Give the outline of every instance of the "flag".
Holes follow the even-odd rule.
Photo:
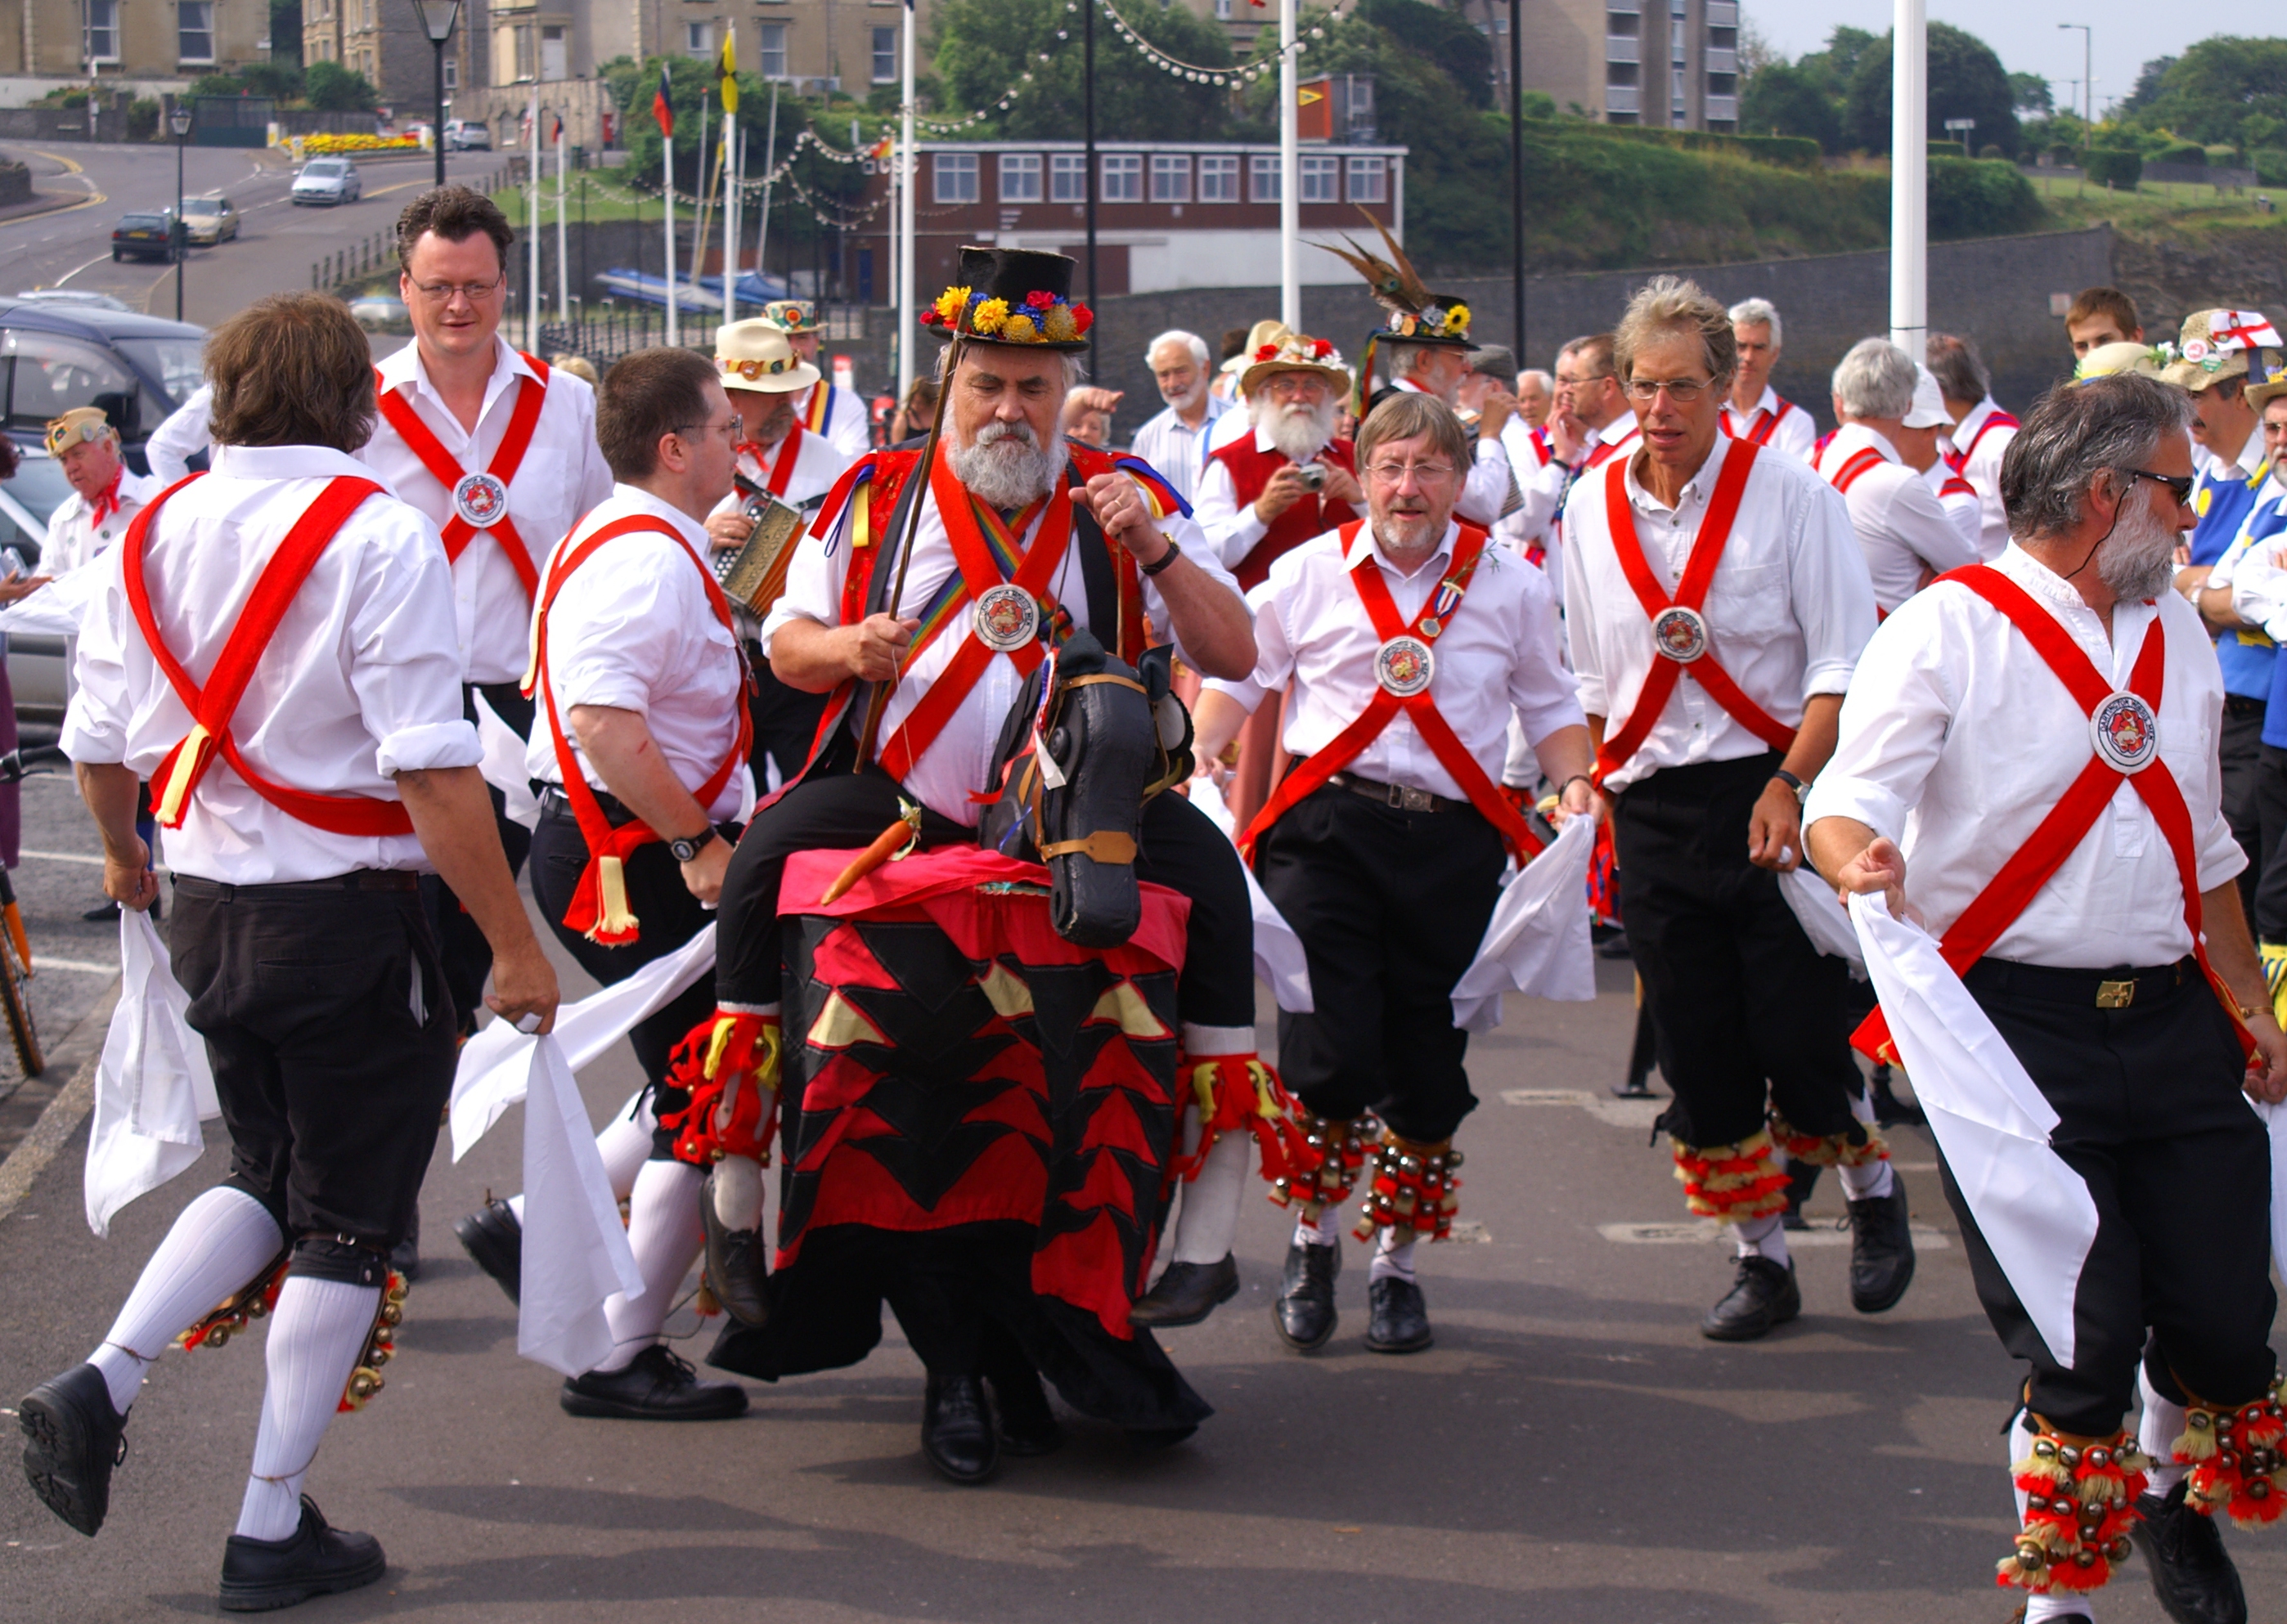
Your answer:
[[[663,136],[672,141],[674,119],[670,99],[670,83],[667,67],[663,63],[661,69],[660,77],[653,105],[653,112]]]
[[[564,122],[559,114],[555,115],[550,138],[551,144],[557,144],[561,142],[564,131]]]
[[[866,157],[878,162],[886,161],[891,154],[894,145],[894,136],[885,134],[875,145],[867,150]]]
[[[2212,339],[2224,351],[2251,350],[2261,347],[2278,347],[2283,343],[2280,335],[2268,319],[2259,311],[2220,311],[2211,322]]]
[[[738,111],[738,94],[735,78],[735,31],[726,28],[718,65],[721,105],[726,116]]]

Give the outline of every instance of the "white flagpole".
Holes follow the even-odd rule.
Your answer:
[[[724,124],[724,240],[723,321],[726,324],[736,320],[735,306],[740,233],[739,186],[739,126],[734,114],[726,111]]]
[[[1893,176],[1890,338],[1919,363],[1923,358],[1927,334],[1927,52],[1926,0],[1895,0],[1894,16]]]
[[[902,49],[901,122],[897,166],[902,186],[898,200],[899,231],[898,260],[899,305],[892,311],[892,330],[897,335],[898,360],[897,398],[902,402],[911,390],[914,370],[911,306],[918,303],[915,288],[914,196],[917,171],[914,152],[915,129],[915,16],[913,0],[906,0]]]
[[[558,262],[558,314],[559,325],[568,325],[570,313],[568,288],[566,148],[560,117],[556,135],[558,179],[557,198],[557,248]]]
[[[775,169],[775,130],[779,88],[774,80],[772,89],[772,102],[766,135],[765,169],[757,237],[757,279],[767,279],[766,243],[771,217],[772,180]]]
[[[1299,281],[1299,174],[1297,105],[1298,89],[1296,0],[1281,0],[1279,80],[1281,104],[1279,119],[1281,321],[1290,329],[1300,332],[1302,323]]]
[[[536,354],[540,348],[538,334],[544,296],[542,279],[540,214],[542,176],[538,83],[535,79],[531,93],[529,115],[531,122],[528,164],[528,213],[530,244],[530,280],[527,301],[526,349]]]
[[[700,110],[700,125],[698,146],[699,161],[698,192],[694,205],[697,225],[689,274],[696,288],[703,268],[700,258],[708,224],[706,215],[708,201],[705,162],[708,100],[712,87],[702,87]]]

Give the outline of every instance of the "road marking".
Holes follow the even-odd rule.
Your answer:
[[[80,174],[83,172],[83,166],[76,161],[62,154],[37,149],[30,149],[36,154],[60,165],[67,174]]]
[[[33,966],[35,974],[51,969],[74,973],[115,976],[122,973],[118,963],[101,963],[42,956],[36,958]]]
[[[1573,1106],[1610,1124],[1628,1129],[1650,1129],[1666,1107],[1664,1099],[1625,1099],[1579,1090],[1550,1089],[1515,1089],[1501,1091],[1500,1097],[1504,1104],[1523,1106]]]
[[[110,259],[112,256],[107,249],[105,254],[97,256],[65,273],[51,286],[60,288],[81,272]]]
[[[1610,1242],[1637,1245],[1701,1244],[1729,1242],[1725,1226],[1710,1219],[1641,1223],[1617,1223],[1598,1225],[1598,1233]],[[1852,1238],[1850,1233],[1814,1218],[1811,1229],[1784,1232],[1789,1250],[1804,1248],[1818,1249],[1848,1246]],[[1917,1251],[1951,1250],[1951,1241],[1943,1232],[1922,1225],[1910,1225],[1910,1233]]]

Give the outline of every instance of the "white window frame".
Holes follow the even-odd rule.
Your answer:
[[[932,155],[933,201],[938,204],[976,203],[980,201],[980,180],[978,154],[971,153],[940,153]]]
[[[1381,156],[1350,155],[1347,158],[1346,177],[1349,201],[1358,203],[1383,203],[1389,200],[1388,161]]]
[[[1199,203],[1236,203],[1241,201],[1239,163],[1237,154],[1207,154],[1197,158],[1197,193]]]
[[[1100,154],[1099,201],[1104,202],[1139,202],[1143,201],[1143,174],[1142,154]]]
[[[1275,203],[1280,201],[1281,171],[1278,154],[1249,154],[1249,189],[1251,200],[1257,203]]]
[[[870,33],[872,46],[872,82],[876,84],[899,82],[901,75],[898,57],[898,28],[872,27]]]
[[[1300,201],[1306,205],[1313,203],[1338,203],[1341,200],[1341,159],[1333,156],[1305,154],[1298,158],[1298,188]]]
[[[757,69],[764,80],[789,80],[790,27],[787,23],[765,21],[758,25]]]
[[[1058,203],[1084,203],[1087,198],[1086,159],[1084,154],[1070,153],[1051,154],[1050,177],[1050,201]]]
[[[1187,154],[1153,154],[1151,159],[1150,201],[1155,203],[1183,204],[1191,201],[1191,156]]]
[[[83,59],[90,62],[115,63],[119,60],[120,0],[84,0],[83,31]],[[99,24],[99,15],[106,20]]]
[[[178,0],[178,62],[205,64],[215,61],[214,43],[214,0]],[[202,39],[205,44],[202,51],[193,47],[194,38]],[[189,25],[194,17],[202,26],[195,28]]]
[[[459,67],[457,55],[448,51],[443,58],[445,88],[449,92],[456,91],[459,87]]]
[[[1002,204],[1037,203],[1044,201],[1042,163],[1039,154],[1003,154],[999,156],[998,177],[998,196]]]
[[[712,20],[685,21],[685,54],[694,59],[704,59],[713,57],[715,51]],[[519,76],[530,71],[525,59],[524,37],[530,30],[518,28],[517,64]]]

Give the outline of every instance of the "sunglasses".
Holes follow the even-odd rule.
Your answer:
[[[2138,469],[2126,470],[2133,478],[2146,480],[2165,486],[2179,507],[2189,505],[2196,476],[2172,476]]]

